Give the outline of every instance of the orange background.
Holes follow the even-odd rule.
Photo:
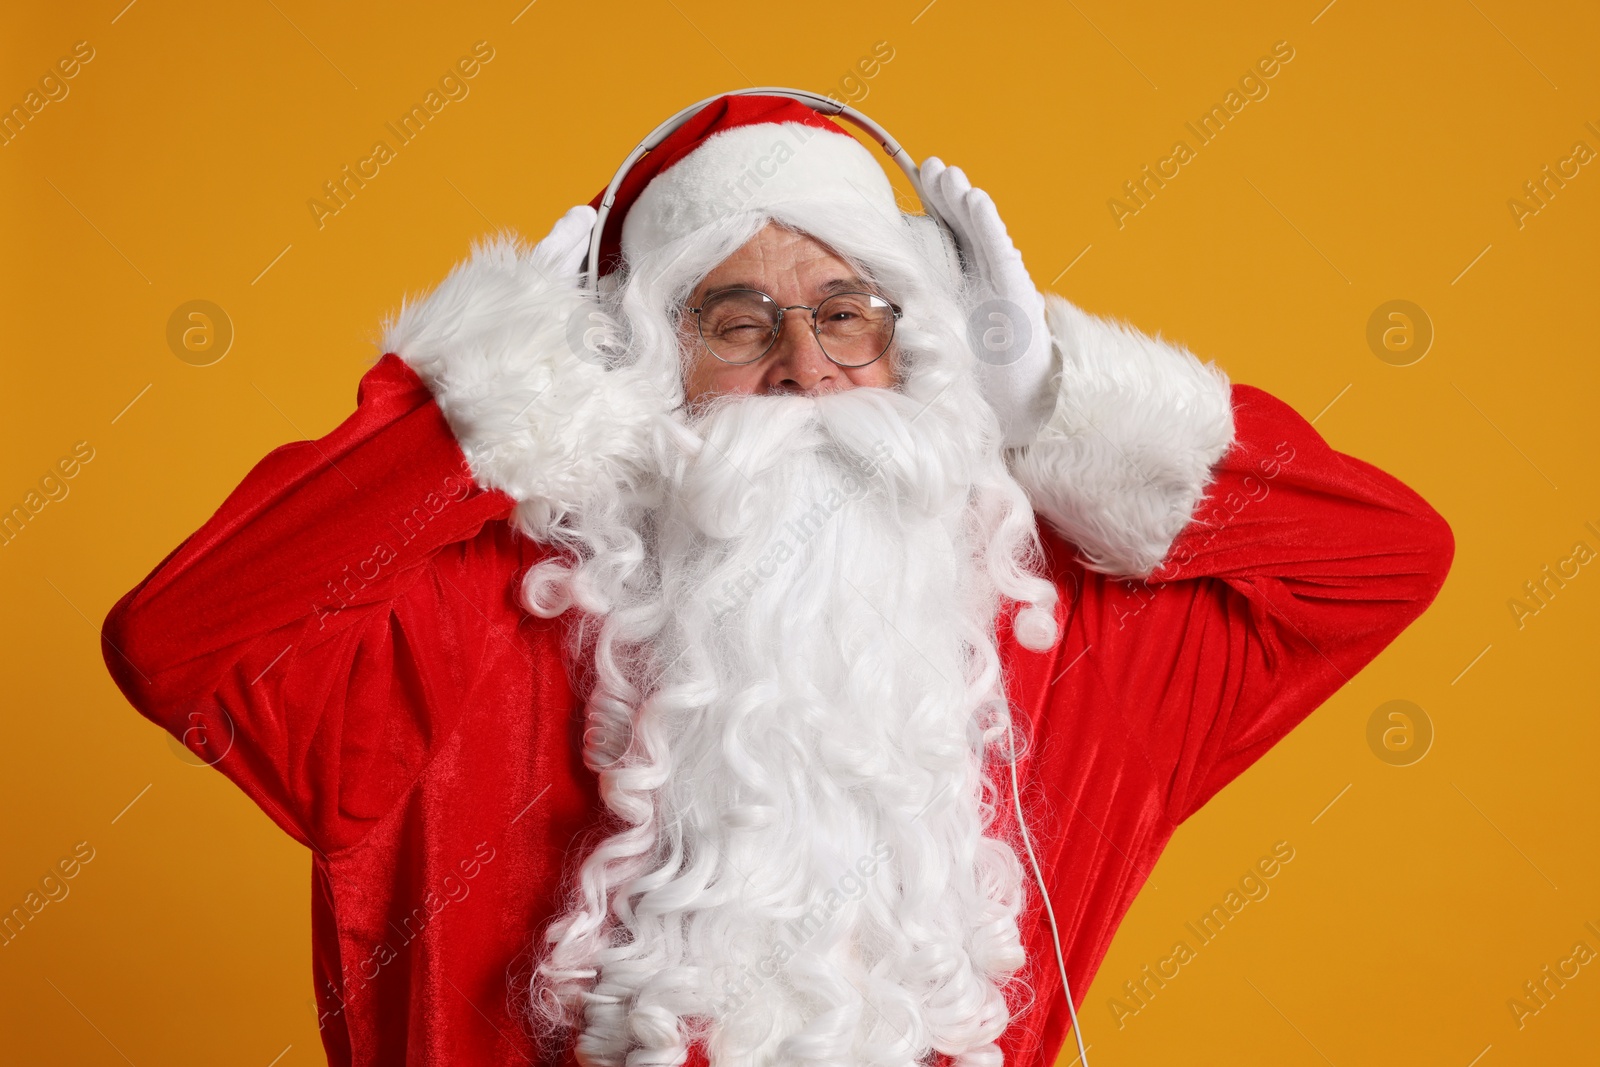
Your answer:
[[[80,440],[94,456],[0,553],[3,594],[0,909],[16,907],[79,841],[94,849],[68,888],[0,951],[0,1060],[86,1064],[322,1063],[309,982],[309,858],[217,773],[196,765],[124,703],[102,666],[96,630],[108,607],[208,516],[255,461],[281,442],[324,434],[349,413],[384,314],[443,275],[492,224],[539,237],[566,207],[589,198],[643,133],[688,101],[748,84],[792,85],[849,95],[920,157],[938,153],[993,194],[1039,284],[1175,340],[1297,406],[1335,446],[1395,472],[1443,512],[1459,539],[1455,570],[1433,609],[1309,721],[1180,831],[1121,930],[1082,1011],[1093,1064],[1515,1064],[1593,1063],[1600,1030],[1600,963],[1589,963],[1520,1027],[1506,1002],[1583,940],[1600,952],[1595,780],[1598,564],[1586,565],[1520,627],[1507,602],[1582,540],[1600,551],[1600,485],[1594,458],[1596,249],[1600,163],[1589,162],[1520,227],[1506,202],[1581,141],[1600,151],[1599,14],[1591,4],[1466,0],[1411,5],[1233,3],[1205,11],[1095,0],[1021,8],[961,1],[773,6],[678,0],[600,7],[555,0],[339,8],[296,0],[218,4],[113,1],[15,7],[0,41],[0,103],[9,109],[83,39],[95,55],[0,153],[6,367],[0,509],[20,503]],[[1196,960],[1119,1028],[1108,1002],[1281,839],[1296,857]],[[427,128],[319,230],[307,203],[481,39],[495,55]],[[1106,203],[1170,146],[1280,40],[1294,60],[1120,230]],[[237,333],[227,356],[207,367],[178,359],[165,336],[173,309],[196,298],[220,305]],[[1392,298],[1418,304],[1437,333],[1424,359],[1397,367],[1368,348],[1368,317]],[[1396,698],[1420,706],[1435,734],[1422,760],[1397,767],[1368,747],[1368,719]],[[895,52],[870,78],[843,81],[880,40]]]

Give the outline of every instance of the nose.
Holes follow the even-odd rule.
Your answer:
[[[786,311],[780,324],[779,335],[769,355],[770,362],[762,383],[764,393],[795,393],[805,395],[820,395],[849,387],[850,383],[838,366],[828,359],[812,327],[811,312],[799,309]]]

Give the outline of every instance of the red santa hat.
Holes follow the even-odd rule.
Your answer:
[[[846,217],[859,215],[864,208],[883,218],[898,219],[900,213],[890,181],[873,153],[837,123],[805,104],[789,98],[763,95],[729,95],[713,100],[635,164],[618,188],[599,245],[600,274],[610,273],[619,266],[736,211],[760,211],[779,218],[833,213]],[[603,189],[590,204],[598,210],[604,197]]]

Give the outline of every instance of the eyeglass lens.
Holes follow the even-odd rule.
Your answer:
[[[827,298],[814,309],[814,331],[826,355],[840,366],[857,367],[872,363],[886,351],[894,333],[895,315],[892,305],[881,297],[866,293],[839,293]],[[732,364],[751,363],[761,358],[775,342],[782,312],[777,302],[762,292],[741,289],[721,292],[706,300],[699,313],[699,327],[702,338],[717,358]]]

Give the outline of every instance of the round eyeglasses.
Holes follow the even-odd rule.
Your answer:
[[[731,289],[718,292],[704,301],[701,306],[686,309],[696,316],[701,339],[714,357],[731,365],[746,365],[762,359],[777,341],[785,312],[799,309],[812,313],[812,329],[825,356],[836,365],[847,368],[865,367],[878,359],[889,349],[902,308],[873,293],[851,292],[832,294],[814,307],[803,305],[781,306],[769,295],[753,289]]]

